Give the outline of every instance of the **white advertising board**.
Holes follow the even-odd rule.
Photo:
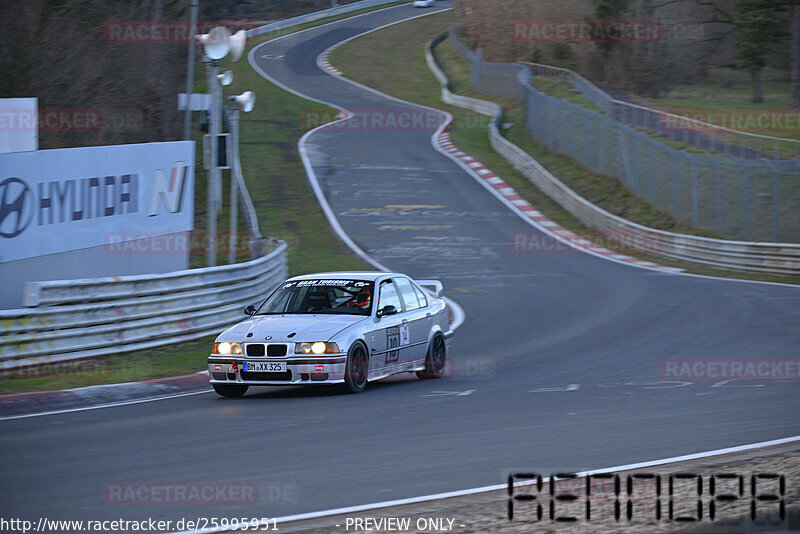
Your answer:
[[[193,225],[194,169],[194,141],[170,142],[61,149],[0,154],[0,262],[5,262],[192,230]]]
[[[0,98],[0,154],[13,152],[34,151],[38,149],[38,98]]]

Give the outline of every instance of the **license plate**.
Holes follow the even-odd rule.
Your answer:
[[[243,364],[243,370],[246,372],[287,372],[287,362],[257,362],[245,361]]]

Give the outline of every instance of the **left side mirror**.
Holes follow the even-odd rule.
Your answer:
[[[377,317],[380,318],[386,316],[397,314],[398,312],[395,306],[391,305],[387,305],[379,310],[377,313]]]
[[[247,305],[244,309],[243,311],[245,315],[251,316],[255,313],[257,309],[256,306],[252,305]]]

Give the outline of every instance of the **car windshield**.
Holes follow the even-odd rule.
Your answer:
[[[342,279],[320,279],[318,280],[298,280],[284,282],[262,305],[255,315],[312,314],[344,314],[370,316],[374,282]]]

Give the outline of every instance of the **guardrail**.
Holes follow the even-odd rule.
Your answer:
[[[629,237],[645,251],[660,256],[724,269],[785,275],[800,275],[800,244],[735,241],[672,233],[643,226],[614,215],[591,203],[573,191],[554,176],[523,150],[501,135],[499,126],[502,116],[502,108],[494,103],[454,94],[448,89],[449,81],[433,57],[433,48],[449,37],[447,32],[431,41],[426,49],[426,62],[441,85],[442,100],[447,103],[468,109],[492,117],[489,126],[490,142],[493,148],[546,194],[588,227],[619,237]]]
[[[244,263],[181,271],[159,275],[140,275],[94,279],[34,282],[25,283],[24,303],[33,308],[0,311],[0,368],[5,371],[46,363],[81,359],[146,349],[190,340],[213,334],[243,318],[242,310],[245,305],[262,301],[274,287],[287,277],[287,244],[269,239],[269,247],[261,257]]]
[[[144,275],[25,283],[23,309],[0,311],[0,370],[4,371],[53,362],[84,359],[111,354],[141,350],[182,342],[213,334],[241,319],[244,306],[264,299],[288,274],[286,243],[260,238],[260,245],[269,240],[273,245],[263,256],[245,263],[182,271],[160,275]],[[342,14],[393,3],[398,0],[363,0],[358,2],[272,23],[246,31],[249,38]],[[251,232],[261,238],[254,209],[239,169],[235,176],[239,183]]]
[[[251,29],[246,32],[247,38],[251,38],[275,31],[286,29],[300,24],[312,22],[329,17],[344,14],[363,9],[397,2],[399,0],[361,0],[361,1],[316,12],[275,22]]]

